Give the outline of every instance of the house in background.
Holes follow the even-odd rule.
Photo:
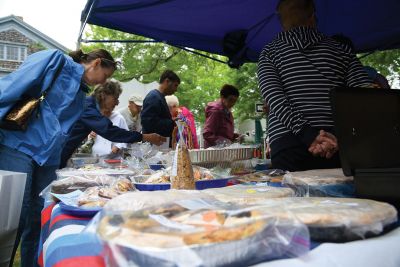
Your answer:
[[[11,15],[9,16],[0,18],[0,77],[8,74],[17,69],[26,58],[29,55],[43,49],[58,49],[67,53],[67,48],[48,36],[42,33],[23,21],[22,17]]]

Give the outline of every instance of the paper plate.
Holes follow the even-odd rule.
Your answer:
[[[230,177],[226,178],[224,178],[208,180],[202,180],[196,181],[196,188],[197,190],[201,190],[209,188],[215,188],[224,187],[228,185],[228,181],[232,178]],[[140,191],[150,191],[165,190],[169,190],[171,186],[170,187],[170,183],[149,184],[147,183],[134,183],[136,188]]]
[[[79,207],[68,205],[62,202],[61,201],[59,205],[61,210],[71,215],[82,216],[93,216],[98,212],[102,210],[102,207],[90,207],[86,208],[82,207]]]

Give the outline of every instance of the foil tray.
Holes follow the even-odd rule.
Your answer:
[[[252,146],[250,147],[236,148],[232,148],[210,149],[195,149],[189,150],[190,157],[192,164],[203,163],[211,163],[226,162],[230,162],[240,160],[245,160],[253,158],[253,152],[256,147]]]

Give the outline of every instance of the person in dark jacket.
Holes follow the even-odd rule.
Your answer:
[[[217,145],[220,142],[224,142],[225,139],[230,143],[235,141],[239,136],[239,134],[234,133],[234,119],[232,114],[231,109],[235,104],[239,97],[239,92],[237,88],[232,85],[224,84],[220,91],[220,98],[216,101],[208,103],[206,107],[205,112],[206,118],[203,133],[204,143],[204,147],[206,148]]]
[[[80,145],[82,142],[92,131],[112,142],[127,143],[131,143],[143,141],[158,145],[162,144],[165,140],[165,138],[155,133],[144,134],[134,131],[130,131],[114,126],[108,117],[102,115],[101,110],[107,113],[107,109],[111,113],[115,106],[119,103],[118,99],[122,91],[119,83],[114,81],[107,81],[105,84],[97,86],[94,91],[93,95],[87,97],[86,99],[85,108],[79,120],[75,123],[62,152],[61,159],[60,168],[65,167],[69,158]]]
[[[270,140],[272,166],[276,168],[292,171],[323,168],[336,168],[340,166],[337,141],[334,135],[332,112],[329,97],[329,93],[332,88],[339,86],[362,87],[370,85],[368,77],[362,66],[350,46],[326,36],[317,30],[314,1],[310,0],[280,0],[277,9],[283,30],[276,38],[262,50],[259,60],[258,69],[259,86],[262,94],[270,109],[268,119],[268,133]]]
[[[173,121],[167,104],[164,96],[175,94],[180,83],[180,79],[177,74],[170,70],[166,70],[161,74],[159,82],[159,88],[153,90],[148,93],[143,102],[141,114],[142,132],[145,133],[149,133],[153,132],[165,137],[171,137],[171,135],[175,125],[174,121]]]

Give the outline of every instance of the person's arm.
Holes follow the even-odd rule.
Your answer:
[[[142,141],[142,134],[135,132],[131,132],[113,125],[111,121],[106,117],[96,110],[91,110],[91,111],[83,113],[80,119],[85,126],[93,131],[97,134],[112,142],[129,143],[138,142]]]
[[[206,119],[203,132],[203,136],[206,141],[211,145],[213,146],[215,145],[217,140],[227,139],[225,137],[218,135],[218,129],[220,128],[220,124],[224,119],[225,115],[223,111],[211,111],[213,112],[209,112],[209,114],[207,118]]]
[[[161,107],[162,103],[156,100],[159,99],[152,99],[153,101],[145,101],[142,108],[141,115],[141,120],[142,128],[143,132],[155,132],[166,137],[170,137],[172,132],[175,125],[174,121],[170,118],[160,118],[160,114],[162,113]]]
[[[318,135],[318,130],[311,127],[308,121],[304,117],[302,113],[293,106],[291,104],[288,100],[283,89],[280,78],[275,67],[271,61],[267,56],[262,54],[258,63],[258,73],[259,85],[263,99],[267,102],[270,109],[270,114],[273,114],[286,128],[291,130],[301,141],[309,147]]]
[[[356,56],[355,54],[351,53],[350,54],[350,60],[346,75],[346,85],[350,87],[370,87],[372,83],[371,82],[366,71],[364,69],[360,61]]]

